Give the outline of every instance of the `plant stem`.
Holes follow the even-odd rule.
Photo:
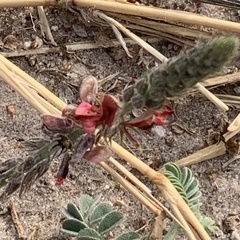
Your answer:
[[[163,240],[174,240],[175,237],[179,231],[179,229],[180,229],[178,224],[174,221],[173,222],[170,227],[167,233],[164,237]]]

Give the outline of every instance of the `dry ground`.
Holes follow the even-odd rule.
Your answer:
[[[21,222],[28,239],[50,240],[71,239],[59,232],[62,218],[61,209],[69,202],[74,202],[80,193],[87,193],[95,196],[101,194],[102,200],[114,203],[118,200],[124,201],[125,205],[120,207],[126,216],[126,220],[118,231],[123,231],[127,229],[137,230],[143,227],[140,233],[148,233],[151,222],[147,221],[154,217],[147,209],[140,204],[105,172],[99,167],[82,161],[71,167],[69,179],[61,186],[55,185],[55,178],[59,162],[55,160],[50,170],[34,186],[29,192],[20,199],[16,196],[12,197]],[[120,47],[78,51],[69,53],[65,52],[10,58],[14,63],[47,87],[67,103],[78,103],[77,95],[78,87],[83,76],[90,73],[100,80],[112,74],[119,73],[102,86],[102,91],[107,91],[114,95],[119,94],[125,84],[140,76],[142,72],[146,70],[146,65],[153,66],[156,60],[144,52],[142,58],[139,53],[140,49],[138,46],[128,46],[134,55],[133,59],[128,58]],[[206,142],[209,131],[220,131],[220,123],[222,119],[232,119],[239,112],[233,109],[226,115],[221,112],[211,103],[202,98],[200,94],[170,102],[175,110],[175,115],[169,118],[169,123],[159,128],[163,134],[159,135],[154,131],[144,131],[141,141],[143,146],[143,151],[141,152],[131,147],[133,152],[145,162],[153,165],[157,168],[167,162],[179,159],[207,146]],[[202,192],[202,213],[214,218],[220,230],[212,239],[239,239],[240,227],[232,228],[227,223],[231,215],[239,220],[240,208],[239,168],[240,162],[236,161],[228,167],[223,170],[222,165],[233,156],[226,155],[191,167],[195,175],[199,179]],[[28,155],[21,146],[22,140],[41,135],[41,123],[39,114],[8,86],[0,80],[0,147],[1,151],[0,160]],[[21,8],[17,9],[0,9],[0,45],[1,51],[10,51],[25,47],[38,36],[42,40],[36,9],[28,8]],[[85,27],[79,23],[77,16],[67,10],[47,8],[47,15],[55,41],[60,45],[67,42],[92,41],[98,32],[113,38],[111,31],[100,29],[96,27]],[[8,240],[19,238],[9,211],[2,205],[0,220],[0,239]],[[153,46],[168,57],[177,54],[179,49],[165,42],[159,42]],[[236,84],[217,90],[218,92],[239,94],[240,85]],[[9,114],[6,109],[12,103],[16,111],[13,115]],[[234,11],[226,11],[233,20],[239,20]],[[176,131],[172,124],[178,124],[188,131]],[[205,9],[205,14],[217,15],[209,7]],[[148,180],[141,177],[144,183],[152,188]],[[237,67],[233,67],[228,71],[236,71]],[[116,82],[115,88],[110,87]],[[221,14],[216,17],[225,17]],[[46,41],[43,45],[49,45]]]

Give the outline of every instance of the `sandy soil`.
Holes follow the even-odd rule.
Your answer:
[[[118,200],[124,201],[125,205],[119,207],[127,217],[118,232],[128,229],[135,230],[142,228],[141,234],[148,233],[154,216],[98,166],[82,161],[71,167],[69,177],[63,185],[56,185],[55,181],[59,162],[55,160],[50,169],[32,188],[29,192],[20,199],[16,195],[12,196],[20,221],[23,225],[27,239],[50,240],[71,239],[66,235],[60,232],[62,217],[60,209],[70,202],[75,202],[80,193],[87,193],[94,196],[101,194],[102,200],[114,203]],[[140,48],[135,45],[129,47],[134,55],[133,59],[128,58],[121,47],[78,51],[70,53],[64,52],[11,58],[10,60],[47,87],[67,103],[78,103],[78,87],[84,75],[90,73],[100,80],[112,74],[118,73],[115,77],[102,86],[102,91],[115,95],[120,94],[124,85],[141,75],[146,69],[146,63],[153,67],[156,61],[144,51],[144,62],[139,63],[141,59],[139,54]],[[159,135],[154,131],[143,131],[141,142],[144,150],[141,152],[131,147],[134,154],[149,164],[153,164],[158,168],[167,162],[177,160],[207,146],[207,138],[209,131],[213,130],[219,132],[222,119],[232,119],[239,112],[233,108],[227,115],[222,113],[211,103],[207,101],[199,93],[191,97],[187,97],[168,103],[175,108],[175,115],[169,118],[169,123],[160,127],[163,135]],[[191,167],[200,184],[202,192],[202,213],[214,219],[220,230],[212,239],[239,239],[240,230],[239,226],[230,227],[229,220],[234,218],[239,222],[240,207],[239,200],[240,196],[239,161],[236,161],[228,167],[223,169],[222,165],[233,156],[229,155],[225,155]],[[27,154],[22,147],[22,141],[29,138],[42,135],[40,115],[16,93],[2,81],[0,81],[0,147],[1,151],[0,162],[10,158],[23,157]],[[38,36],[43,41],[36,9],[30,8],[21,8],[17,9],[0,9],[0,51],[13,51],[25,47]],[[82,41],[92,41],[95,34],[103,30],[96,27],[86,27],[79,23],[77,15],[62,9],[46,8],[47,15],[55,41],[60,47],[62,43]],[[0,240],[20,239],[16,230],[7,204],[1,204],[0,209]],[[168,53],[168,57],[177,54],[178,51],[171,50],[167,42],[160,42],[153,45],[160,51]],[[215,91],[239,95],[239,83]],[[225,10],[226,14],[235,20],[239,20],[235,12]],[[12,103],[16,111],[13,115],[9,114],[6,109]],[[172,124],[178,124],[189,131],[176,131]],[[146,179],[141,177],[144,183],[152,189],[151,183]],[[113,34],[108,29],[102,32],[111,38]],[[206,14],[211,14],[211,8],[203,8]],[[237,67],[233,67],[228,71],[237,71]],[[50,45],[44,41],[42,45]],[[115,88],[110,87],[116,82]],[[220,14],[221,19],[225,16]]]

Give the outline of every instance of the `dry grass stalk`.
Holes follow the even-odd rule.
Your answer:
[[[229,131],[223,135],[223,136],[226,142],[227,141],[229,140],[240,132],[240,127],[238,128],[237,129],[233,131]]]
[[[105,162],[101,162],[100,165],[110,174],[111,174],[114,179],[119,183],[127,190],[133,194],[137,200],[138,200],[150,210],[157,215],[160,215],[163,209],[167,214],[170,217],[174,220],[185,230],[185,228],[182,224],[167,208],[150,194],[151,193],[142,192],[135,186],[128,181],[126,180],[118,173]],[[132,181],[132,178],[129,179]],[[125,172],[127,171],[125,168]],[[123,165],[122,168],[124,168]]]
[[[37,8],[39,17],[40,18],[41,26],[40,24],[43,37],[47,37],[45,38],[50,41],[53,46],[57,46],[57,44],[54,40],[50,29],[46,15],[42,6],[38,6]]]
[[[151,190],[148,188],[137,178],[130,172],[117,161],[113,158],[111,156],[108,161],[109,162],[111,163],[120,171],[127,177],[136,185],[144,192],[147,194],[151,194]]]
[[[35,49],[25,50],[18,50],[10,52],[0,52],[1,55],[7,58],[14,57],[43,54],[54,53],[56,53],[61,52],[65,50],[65,51],[70,52],[81,50],[92,49],[103,48],[94,42],[78,42],[76,43],[63,45],[63,47],[44,47]],[[146,41],[150,43],[159,42],[159,38],[155,37],[142,37],[142,40]],[[124,38],[125,43],[132,44],[132,45],[136,44],[136,42],[129,38]],[[116,47],[120,45],[119,41],[117,40],[113,40],[112,39],[113,45],[108,47]]]
[[[184,226],[188,231],[189,227],[187,222],[191,223],[191,225],[198,234],[197,235],[202,239],[210,239],[206,232],[196,218],[196,217],[189,208],[185,201],[181,197],[177,191],[167,178],[162,174],[154,170],[140,160],[122,147],[115,142],[113,140],[111,146],[114,152],[119,156],[124,159],[143,174],[151,179],[157,186],[161,193],[163,197],[169,204],[172,210],[177,218]],[[192,236],[191,239],[195,239]]]
[[[225,112],[225,111],[229,110],[228,106],[221,100],[216,96],[213,94],[208,90],[201,84],[199,83],[197,83],[196,86],[199,91],[207,98],[212,102],[220,109]]]
[[[192,154],[175,162],[179,167],[183,167],[188,166],[202,162],[225,154],[226,152],[226,148],[224,142],[220,141],[222,142],[216,143],[218,144],[211,145]],[[160,169],[163,170],[164,168]]]
[[[239,81],[240,77],[240,72],[236,72],[236,73],[229,74],[222,76],[212,77],[207,79],[200,83],[203,85],[203,86],[209,88],[213,88],[228,84],[231,84]],[[196,91],[196,89],[190,89],[187,93],[189,94],[197,92]]]
[[[230,125],[229,124],[228,131],[233,132],[240,128],[240,114],[238,114],[238,115]]]
[[[210,239],[200,223],[177,191],[170,182],[163,174],[159,173],[152,169],[144,163],[113,141],[112,142],[112,150],[140,171],[145,175],[151,179],[158,187],[161,193],[164,198],[169,204],[178,222],[182,225],[190,239],[197,239],[197,235],[201,239]],[[47,91],[42,85],[40,90],[47,100],[50,100],[61,111],[66,105],[59,99],[57,97],[53,98],[51,95],[48,97]],[[32,94],[30,92],[25,96],[26,91],[23,91],[24,87],[20,84],[23,84],[18,82],[20,78],[10,79],[16,83],[12,84],[12,86],[22,86],[21,88],[16,88],[14,89],[22,95],[25,98],[29,101],[28,94]],[[4,66],[3,62],[11,66],[11,70],[17,74],[22,72],[7,60],[3,57],[0,58],[0,63]],[[37,85],[35,79],[31,86],[29,80],[30,78],[26,73],[27,79],[23,78],[32,88],[38,90]],[[119,179],[120,174],[114,174],[114,170],[109,169],[109,166],[103,163],[105,169],[111,172],[116,179]],[[127,185],[129,190],[131,187],[130,182],[120,182],[123,184]],[[6,81],[6,77],[4,74],[0,76]],[[195,230],[192,232],[188,223],[191,223],[191,227]],[[145,197],[140,197],[144,203]],[[136,196],[138,190],[134,191],[133,191]],[[12,83],[8,79],[6,83]],[[32,106],[36,107],[35,102]],[[42,110],[39,106],[37,109]],[[148,203],[152,201],[147,200]],[[44,88],[46,92],[44,94]],[[153,203],[151,206],[154,207]]]
[[[211,36],[212,34],[209,32],[207,32],[200,30],[188,28],[187,26],[180,26],[175,24],[159,22],[151,20],[141,18],[140,16],[129,16],[121,14],[114,13],[108,12],[107,15],[113,17],[126,21],[126,24],[123,24],[128,28],[139,30],[139,26],[144,27],[146,28],[144,29],[142,28],[141,32],[144,33],[148,32],[151,28],[151,30],[155,30],[157,35],[158,34],[162,32],[170,34],[169,37],[167,36],[165,35],[166,38],[170,38],[173,35],[177,37],[178,38],[175,39],[179,41],[179,37],[192,40],[199,39],[204,39],[208,40]]]
[[[154,48],[139,37],[133,33],[131,32],[121,24],[117,21],[112,18],[109,17],[103,13],[99,12],[95,12],[95,14],[99,17],[103,19],[109,23],[114,25],[114,26],[118,28],[125,34],[133,40],[139,45],[150,53],[162,62],[164,62],[168,59],[160,53]]]
[[[168,22],[175,22],[194,25],[219,29],[228,32],[236,33],[240,33],[240,24],[238,23],[222,20],[207,17],[192,13],[174,10],[164,9],[152,7],[144,6],[140,6],[132,4],[128,4],[121,2],[114,1],[96,0],[71,0],[73,1],[65,0],[60,1],[50,0],[6,0],[0,2],[0,8],[15,7],[40,6],[71,7],[86,7],[104,11],[124,14],[129,15],[140,16],[146,18],[158,20],[162,20]]]
[[[43,97],[43,102],[44,98],[56,108],[52,107],[52,113],[57,112],[55,111],[60,112],[60,111],[55,109],[63,109],[66,104],[57,97],[50,91],[48,90],[42,85],[33,78],[19,68],[4,57],[0,55],[0,62],[1,66],[0,69],[1,73],[1,77],[20,94],[21,94],[21,88],[25,92],[21,84],[17,81],[16,80],[12,74],[14,73],[16,77],[16,75],[26,83],[28,83],[24,85],[30,85],[32,89],[37,90],[38,94]],[[36,107],[35,107],[40,113],[44,113],[47,111],[39,109],[41,107],[36,105],[38,103],[35,103]],[[33,98],[29,96],[30,99],[26,100],[31,104],[33,104],[34,100]],[[32,101],[31,99],[33,99],[33,103]]]
[[[237,7],[239,10],[240,6],[240,2],[237,0],[200,0],[200,2],[211,4],[218,6],[220,6],[232,8],[236,9]]]
[[[19,239],[26,239],[26,234],[25,229],[20,220],[16,209],[15,202],[13,199],[10,199],[9,202],[9,206],[12,219],[13,222],[17,231]]]
[[[240,97],[238,96],[223,94],[217,94],[215,95],[225,103],[230,106],[237,108],[240,108]]]

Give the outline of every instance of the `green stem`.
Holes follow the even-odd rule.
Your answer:
[[[164,236],[163,240],[174,240],[175,237],[179,232],[181,230],[178,224],[174,221],[171,226],[169,230],[168,229],[168,233]]]

